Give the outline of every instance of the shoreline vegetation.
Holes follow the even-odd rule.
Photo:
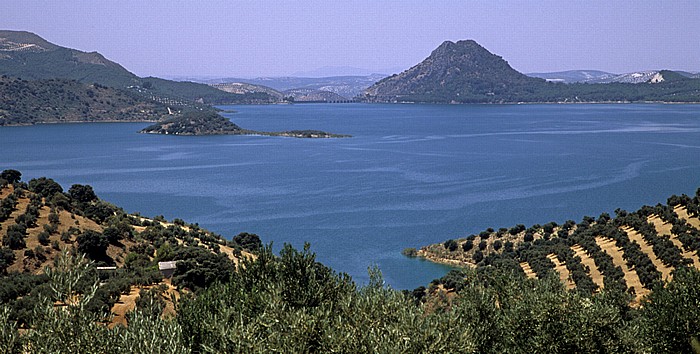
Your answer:
[[[499,267],[481,267],[452,272],[428,285],[411,290],[396,290],[385,285],[379,268],[369,268],[370,283],[362,285],[318,262],[308,243],[299,251],[287,243],[277,255],[254,234],[241,233],[229,240],[180,219],[144,218],[99,199],[90,185],[73,184],[67,192],[51,178],[41,177],[24,183],[18,170],[5,170],[0,173],[0,225],[3,231],[0,255],[0,346],[7,353],[108,353],[145,352],[194,353],[249,352],[446,353],[579,353],[602,352],[627,353],[685,353],[700,352],[700,271],[691,267],[679,267],[667,283],[654,287],[637,307],[629,304],[634,295],[606,279],[604,290],[569,289],[554,273],[533,277]],[[697,198],[682,196],[673,199],[679,219],[696,212]]]
[[[212,111],[188,111],[179,116],[173,117],[142,129],[139,133],[152,134],[187,136],[224,135],[253,135],[304,138],[343,138],[352,137],[349,135],[336,134],[315,130],[295,130],[279,132],[267,132],[244,129],[233,123],[229,120]]]

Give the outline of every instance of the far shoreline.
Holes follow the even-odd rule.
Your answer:
[[[636,105],[700,105],[700,101],[694,102],[647,101],[606,101],[584,102],[514,102],[492,103],[454,103],[432,102],[360,102],[334,103],[315,102],[311,103],[304,103],[304,105],[337,105],[356,104],[379,105],[424,105],[457,106],[461,105],[496,106],[521,105]],[[157,123],[163,120],[112,120],[101,120],[83,121],[79,120],[61,121],[42,121],[30,123],[0,124],[0,127],[20,127],[40,125],[59,124],[107,123]],[[259,106],[262,104],[224,104],[211,107],[232,106]],[[238,111],[230,111],[224,110],[220,113],[238,113]],[[271,103],[268,105],[276,105],[276,103]],[[245,134],[248,135],[258,135],[256,134]]]

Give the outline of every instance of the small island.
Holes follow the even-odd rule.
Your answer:
[[[162,121],[141,130],[140,133],[155,134],[197,136],[210,135],[254,135],[275,136],[305,138],[339,138],[352,137],[349,135],[333,134],[317,130],[295,130],[279,132],[266,132],[244,129],[213,111],[189,111],[182,114]]]

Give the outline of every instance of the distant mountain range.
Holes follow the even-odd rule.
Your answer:
[[[88,84],[96,83],[105,86],[130,91],[160,101],[173,101],[189,103],[217,104],[236,103],[260,103],[271,102],[271,98],[263,94],[236,94],[225,92],[203,84],[188,82],[179,82],[152,77],[140,78],[120,65],[107,59],[97,52],[85,52],[56,45],[49,42],[35,34],[29,32],[0,30],[0,74],[27,80],[60,79],[73,80]]]
[[[367,76],[350,76],[312,77],[263,77],[250,79],[240,78],[194,79],[193,80],[211,85],[218,88],[223,87],[221,84],[245,87],[249,90],[264,91],[271,89],[275,90],[283,96],[290,96],[284,93],[288,91],[295,97],[296,101],[318,101],[315,99],[306,99],[297,95],[298,92],[315,92],[315,96],[322,96],[327,98],[321,101],[329,101],[350,100],[359,95],[366,89],[373,84],[384,77],[383,75],[374,74]]]
[[[473,40],[443,43],[422,62],[407,70],[384,78],[380,75],[316,77],[281,77],[246,79],[232,78],[175,81],[152,77],[141,78],[96,52],[89,53],[55,45],[32,33],[16,31],[0,31],[0,74],[27,80],[43,80],[52,79],[71,80],[90,85],[95,84],[129,92],[146,99],[172,106],[185,106],[284,102],[344,102],[350,100],[369,102],[493,103],[536,102],[625,102],[648,101],[679,102],[700,102],[700,73],[661,71],[643,71],[619,75],[595,70],[580,70],[552,73],[533,73],[528,76],[515,70],[502,58],[491,53]]]
[[[528,76],[532,77],[541,78],[552,82],[575,83],[645,83],[650,81],[655,76],[660,73],[660,70],[653,70],[643,71],[621,74],[615,74],[601,71],[591,70],[571,70],[569,71],[542,73],[529,73]],[[680,71],[674,71],[677,73],[688,78],[700,78],[700,73],[696,73]]]
[[[337,77],[344,76],[379,76],[384,77],[393,73],[402,71],[402,68],[389,68],[378,70],[373,70],[347,66],[326,66],[312,70],[296,72],[288,76],[294,77],[317,78]]]
[[[445,41],[419,64],[399,74],[385,78],[365,90],[361,99],[367,102],[414,102],[437,103],[507,103],[530,102],[631,102],[650,101],[673,102],[700,102],[700,82],[693,73],[679,73],[667,70],[619,75],[594,71],[575,71],[560,73],[538,74],[541,78],[527,76],[515,70],[502,58],[491,53],[473,40],[455,42]]]
[[[553,82],[576,83],[590,82],[609,79],[618,75],[616,74],[594,70],[571,70],[569,71],[541,73],[528,73],[527,76],[544,79]]]

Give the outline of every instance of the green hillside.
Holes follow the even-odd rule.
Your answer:
[[[0,125],[22,125],[40,123],[80,122],[129,121],[156,121],[168,115],[168,111],[164,105],[126,91],[118,90],[98,84],[84,84],[76,81],[57,79],[50,79],[30,81],[2,76],[0,80]]]
[[[136,94],[159,101],[174,100],[184,104],[200,103],[209,105],[218,104],[257,103],[266,103],[276,101],[273,97],[265,94],[249,95],[238,95],[221,91],[207,85],[188,82],[180,82],[155,78],[140,78],[118,64],[107,59],[97,52],[88,53],[55,45],[32,33],[27,32],[0,30],[0,75],[4,75],[29,80],[60,79],[73,80],[88,84],[97,83],[104,86],[131,91]]]

